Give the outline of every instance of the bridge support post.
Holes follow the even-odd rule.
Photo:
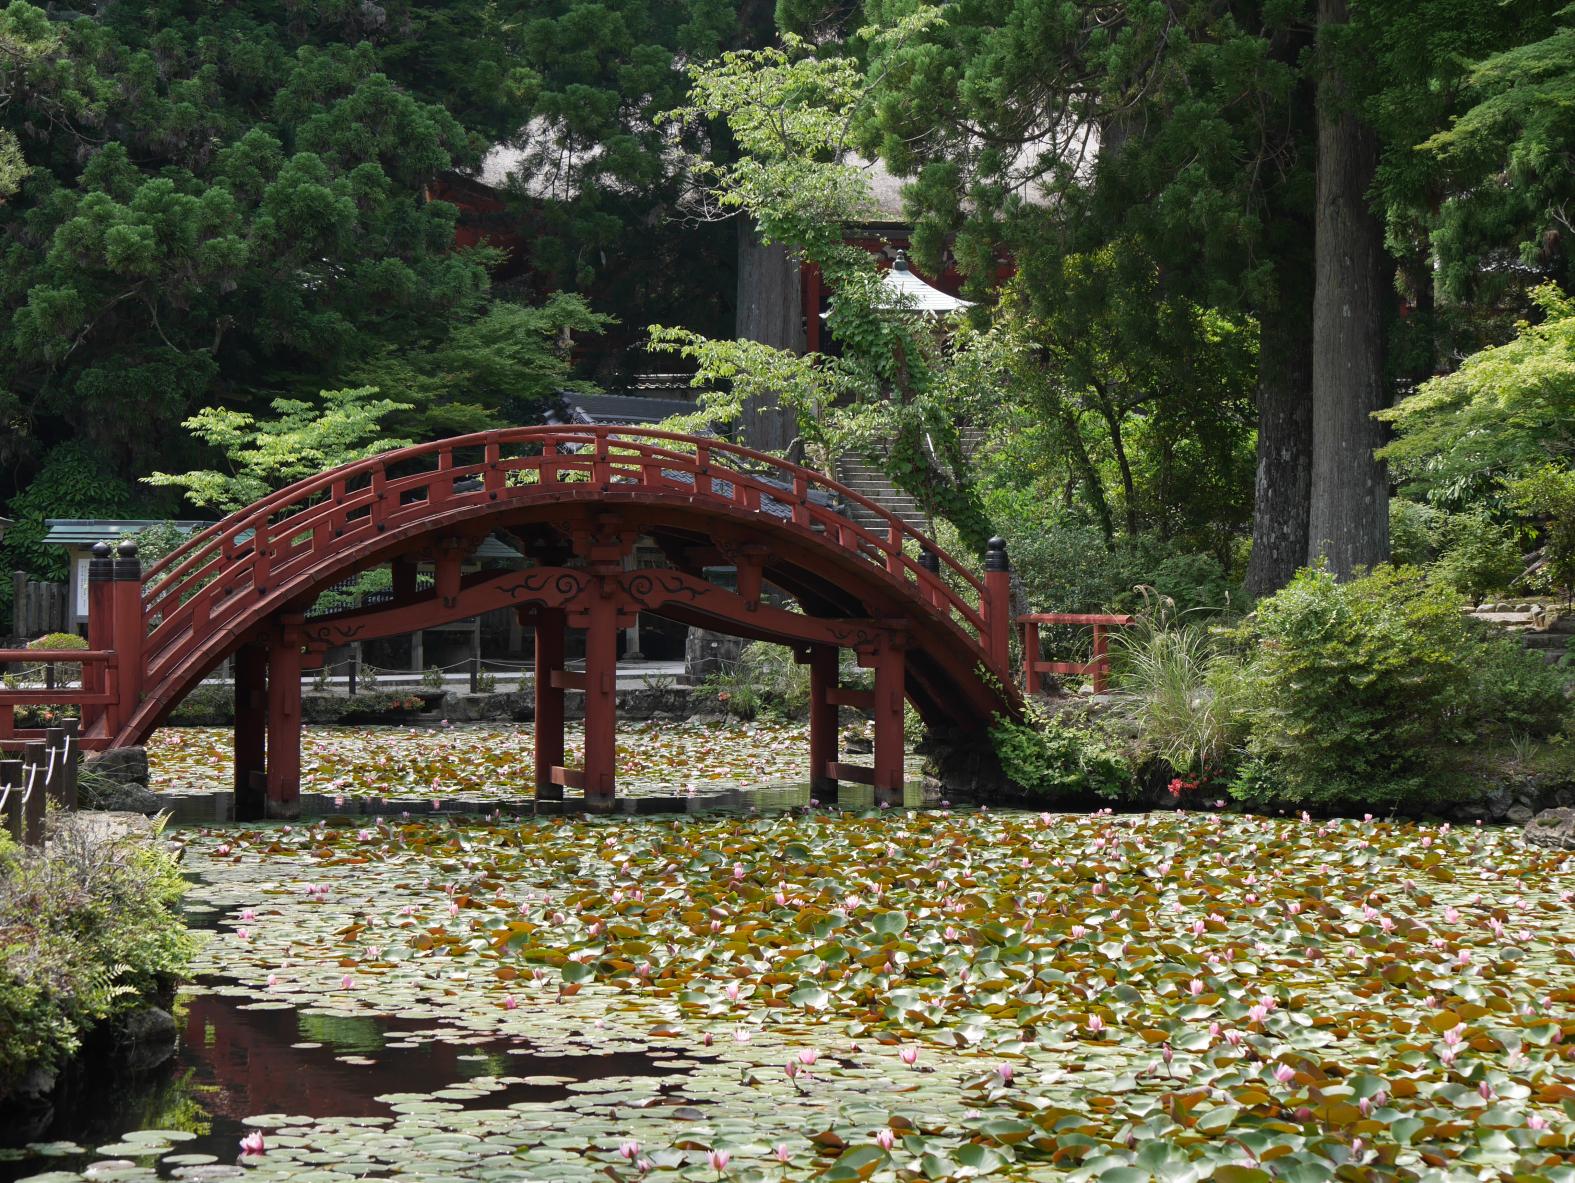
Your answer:
[[[564,668],[565,642],[565,614],[562,609],[540,608],[533,615],[535,662],[534,676],[535,688],[535,794],[538,799],[559,800],[563,798],[563,787],[553,780],[553,769],[564,762],[564,690],[556,677]]]
[[[892,637],[880,646],[875,656],[875,686],[873,698],[874,730],[874,790],[877,804],[902,805],[905,775],[904,705],[905,701],[905,655],[901,637]]]
[[[613,811],[616,793],[616,649],[619,624],[616,576],[603,573],[594,580],[588,590],[586,635],[584,791],[587,811],[595,813],[607,813]]]
[[[809,726],[810,766],[810,785],[812,798],[828,802],[835,800],[838,784],[831,767],[838,759],[838,706],[831,700],[839,682],[839,651],[831,645],[816,645],[800,658],[809,665],[810,679]]]
[[[301,725],[301,641],[299,623],[281,623],[270,638],[267,663],[267,692],[266,813],[273,818],[294,818],[299,816]]]
[[[269,704],[267,688],[268,653],[262,646],[248,643],[235,652],[233,664],[234,728],[234,816],[236,821],[261,820],[265,815],[266,762],[265,757],[266,721]]]

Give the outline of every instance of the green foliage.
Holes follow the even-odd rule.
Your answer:
[[[1450,516],[1445,532],[1446,546],[1432,569],[1433,576],[1477,604],[1489,593],[1505,589],[1519,578],[1524,567],[1513,529],[1494,522],[1484,511],[1474,511]]]
[[[780,244],[817,267],[836,294],[826,326],[842,348],[839,355],[801,357],[754,343],[716,340],[690,330],[652,326],[650,343],[656,351],[677,353],[698,362],[697,384],[729,385],[721,399],[703,408],[712,423],[735,420],[744,397],[759,392],[795,413],[803,442],[823,467],[844,450],[866,451],[880,460],[896,487],[912,495],[929,516],[949,520],[972,548],[981,553],[992,529],[980,506],[973,473],[964,456],[957,426],[966,383],[951,380],[966,352],[947,343],[931,322],[892,298],[869,254],[844,244],[842,226],[870,213],[869,176],[846,158],[855,113],[867,96],[856,62],[819,51],[790,34],[781,49],[735,52],[691,70],[690,104],[669,114],[682,127],[723,121],[742,152],[729,164],[697,162],[697,170],[712,183],[711,196],[719,208],[748,213],[764,242]],[[900,42],[934,18],[922,12],[870,35]]]
[[[1251,804],[1306,806],[1339,810],[1383,809],[1422,812],[1444,805],[1464,788],[1452,774],[1461,752],[1495,725],[1495,700],[1487,685],[1497,680],[1516,704],[1512,714],[1534,713],[1545,700],[1529,668],[1486,644],[1449,590],[1428,579],[1419,569],[1385,567],[1343,584],[1323,570],[1305,570],[1286,588],[1260,603],[1247,635],[1250,656],[1244,690],[1253,728],[1246,748],[1252,760],[1232,784],[1232,793]],[[1488,657],[1497,675],[1480,672]]]
[[[42,544],[48,518],[111,518],[123,516],[131,501],[131,492],[124,483],[106,471],[90,449],[76,443],[64,443],[52,449],[30,486],[10,501],[8,515],[15,520],[0,544],[0,559],[6,571],[23,570],[38,579],[63,581],[67,574],[64,548]],[[9,579],[0,582],[0,597],[8,604],[12,591]]]
[[[1071,721],[1066,712],[1054,713],[1033,702],[1023,723],[998,716],[989,734],[1007,777],[1028,795],[1046,803],[1078,801],[1092,795],[1112,799],[1127,797],[1133,789],[1133,767],[1119,745],[1094,723]]]
[[[1527,736],[1549,736],[1555,734],[1571,712],[1569,673],[1549,665],[1538,652],[1530,651],[1514,638],[1489,633],[1482,638],[1474,654],[1474,693],[1480,739]]]
[[[1466,96],[1467,106],[1448,126],[1418,146],[1450,181],[1447,199],[1439,204],[1432,241],[1440,259],[1442,284],[1453,293],[1465,293],[1482,280],[1482,256],[1496,249],[1513,248],[1525,266],[1570,277],[1568,251],[1550,250],[1550,238],[1569,233],[1568,209],[1575,192],[1570,146],[1575,137],[1575,6],[1518,6],[1527,14],[1499,35],[1501,50],[1471,64],[1461,87],[1451,89]],[[1515,6],[1481,6],[1488,21],[1503,22]],[[1458,29],[1434,21],[1440,35],[1458,37]],[[1470,20],[1484,19],[1468,10]],[[1444,68],[1458,70],[1458,60]]]
[[[1217,558],[1145,535],[1120,538],[1108,545],[1099,526],[1058,512],[1031,488],[995,491],[988,502],[993,518],[1002,522],[1012,567],[1021,579],[1032,611],[1131,613],[1144,606],[1143,586],[1151,587],[1170,599],[1180,612],[1221,611],[1239,600],[1238,588]]]
[[[27,647],[31,649],[50,650],[84,650],[88,648],[88,643],[83,637],[74,633],[49,633],[30,642]]]
[[[1513,505],[1539,522],[1543,547],[1541,562],[1532,572],[1532,580],[1545,588],[1561,590],[1568,601],[1575,592],[1575,466],[1558,467],[1547,465],[1512,483],[1508,491]]]
[[[57,1067],[77,1049],[85,1031],[159,998],[187,972],[193,945],[177,906],[185,884],[171,855],[142,837],[107,840],[83,826],[56,821],[49,845],[40,851],[19,852],[0,835],[0,1055],[0,1098],[7,1096],[32,1067]]]
[[[737,661],[732,667],[708,676],[698,687],[703,694],[714,697],[729,717],[751,719],[760,715],[779,718],[801,717],[807,709],[809,700],[809,672],[807,666],[799,664],[790,648],[762,642],[752,642],[744,646]]]
[[[1394,565],[1422,566],[1432,563],[1444,545],[1444,533],[1448,520],[1447,512],[1427,503],[1398,496],[1391,498],[1389,509],[1391,555]]]
[[[150,485],[180,487],[194,504],[229,511],[241,508],[294,481],[379,452],[409,445],[412,441],[382,436],[381,420],[393,412],[410,409],[410,404],[377,397],[374,387],[322,392],[320,406],[294,399],[275,399],[272,405],[277,417],[261,422],[248,413],[208,407],[182,423],[199,439],[223,453],[231,471],[199,470],[181,474],[156,472],[143,480]]]
[[[1456,371],[1425,383],[1417,393],[1378,415],[1395,427],[1396,438],[1380,452],[1408,495],[1456,510],[1497,498],[1506,484],[1551,464],[1567,469],[1575,456],[1575,301],[1548,285],[1532,293],[1545,318],[1539,324],[1521,323],[1514,341],[1473,354]]]

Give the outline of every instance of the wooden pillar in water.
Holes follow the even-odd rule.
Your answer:
[[[905,680],[905,656],[901,637],[893,637],[882,644],[876,655],[873,703],[874,725],[874,781],[875,797],[878,804],[900,805],[903,799],[905,748],[904,726]]]
[[[586,613],[585,738],[584,783],[586,807],[589,812],[604,813],[613,811],[616,793],[616,650],[619,621],[616,578],[603,572],[591,582]]]
[[[260,821],[265,815],[266,762],[265,758],[266,722],[269,703],[267,692],[268,652],[262,645],[248,643],[235,652],[233,665],[234,725],[234,816],[237,821]]]
[[[564,667],[566,622],[564,610],[555,608],[537,609],[531,619],[534,630],[535,667],[534,672],[535,698],[535,791],[538,799],[562,800],[564,788],[553,779],[553,768],[563,765],[565,751],[564,730],[564,691],[556,676]]]
[[[299,817],[301,728],[301,642],[299,622],[284,622],[270,635],[267,665],[266,811],[269,817],[292,818]]]
[[[824,801],[835,801],[838,786],[830,765],[838,760],[838,732],[839,710],[831,698],[839,682],[839,651],[831,645],[816,645],[811,648],[804,659],[809,666],[810,679],[809,726],[810,768],[810,788],[812,798]]]

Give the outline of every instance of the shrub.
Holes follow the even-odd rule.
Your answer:
[[[1477,705],[1476,714],[1482,734],[1548,736],[1558,731],[1569,709],[1565,674],[1512,638],[1499,635],[1485,635],[1481,639],[1475,665],[1473,694]]]
[[[700,685],[702,692],[714,695],[730,717],[749,719],[763,712],[789,718],[802,716],[808,708],[810,677],[808,667],[797,662],[791,649],[784,646],[760,642],[746,644],[732,669],[710,675]]]
[[[1535,574],[1536,583],[1549,590],[1561,591],[1567,600],[1575,590],[1575,470],[1547,465],[1515,483],[1510,490],[1516,506],[1541,521],[1542,560]]]
[[[30,642],[26,648],[33,650],[85,650],[89,648],[88,642],[82,637],[74,633],[57,632],[46,634]],[[81,677],[81,665],[76,663],[54,663],[57,680],[74,681]],[[37,672],[41,677],[43,672],[40,667]]]
[[[1253,721],[1248,750],[1254,760],[1251,775],[1232,780],[1233,795],[1257,805],[1286,804],[1341,809],[1433,807],[1451,798],[1450,753],[1475,737],[1476,661],[1482,643],[1452,594],[1415,568],[1381,567],[1364,577],[1341,583],[1325,570],[1304,570],[1284,589],[1260,603],[1251,636],[1254,647],[1243,688]]]
[[[1056,522],[1015,521],[1004,527],[1012,565],[1022,582],[1031,610],[1073,612],[1127,612],[1141,610],[1145,599],[1139,587],[1153,587],[1171,598],[1182,611],[1223,609],[1240,598],[1237,585],[1215,557],[1188,551],[1149,536],[1120,540],[1110,546],[1095,527]]]
[[[188,971],[193,942],[176,907],[185,884],[171,855],[138,837],[106,841],[70,817],[52,819],[49,845],[41,851],[20,852],[0,834],[0,1099],[10,1093],[33,1067],[55,1068],[72,1055],[89,1029],[163,997]]]
[[[1513,530],[1490,520],[1489,516],[1479,510],[1451,516],[1445,529],[1446,546],[1433,568],[1432,574],[1448,587],[1478,603],[1490,592],[1503,590],[1518,579],[1524,567]]]
[[[1095,724],[1072,722],[1062,713],[1049,713],[1041,704],[1031,703],[1024,723],[999,716],[989,732],[1006,776],[1026,793],[1049,803],[1093,795],[1118,800],[1130,794],[1134,786],[1133,768],[1118,744]]]
[[[1434,506],[1400,497],[1395,497],[1390,500],[1389,521],[1392,561],[1398,565],[1423,565],[1434,561],[1443,543],[1443,532],[1448,515]]]

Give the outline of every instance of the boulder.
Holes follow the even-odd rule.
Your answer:
[[[117,1050],[123,1063],[132,1071],[145,1071],[164,1063],[176,1050],[178,1034],[177,1024],[171,1013],[159,1007],[147,1006],[130,1013],[123,1022],[119,1031]]]
[[[140,783],[122,783],[94,778],[83,782],[79,786],[80,802],[84,809],[112,812],[123,812],[151,814],[160,812],[165,806],[159,795]]]
[[[1575,807],[1544,809],[1527,823],[1524,832],[1525,840],[1531,845],[1558,850],[1575,850]]]
[[[83,762],[82,771],[84,779],[100,778],[107,782],[147,786],[149,782],[149,773],[146,749],[140,746],[128,746],[89,754]]]

